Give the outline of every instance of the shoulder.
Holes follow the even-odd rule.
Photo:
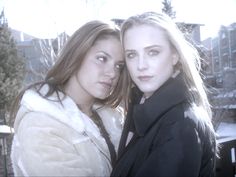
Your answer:
[[[195,106],[191,106],[186,109],[184,115],[185,115],[184,122],[187,122],[185,123],[191,126],[190,130],[188,131],[193,131],[191,128],[194,129],[194,130],[198,137],[204,145],[207,145],[204,147],[210,147],[214,149],[216,146],[216,134],[211,121],[207,113],[203,108]]]
[[[96,110],[105,124],[115,124],[113,125],[121,128],[122,128],[124,123],[125,116],[124,115],[124,111],[123,107],[119,106],[118,106],[115,108],[109,107],[111,106],[96,106],[98,105],[94,106]]]
[[[81,117],[82,117],[81,113],[77,108],[73,100],[68,97],[64,97],[64,99],[60,103],[53,95],[49,98],[45,98],[38,94],[36,91],[32,90],[27,90],[23,96],[22,98],[20,107],[17,113],[17,115],[15,121],[14,126],[17,130],[17,128],[24,118],[28,122],[32,116],[32,121],[38,121],[43,122],[43,119],[48,119],[48,121],[51,120],[64,124],[78,131],[82,131],[84,128],[84,124]]]
[[[215,132],[213,126],[209,117],[207,113],[203,108],[195,106],[196,105],[183,105],[181,104],[177,106],[168,111],[167,119],[163,119],[163,125],[161,129],[165,132],[167,132],[163,134],[168,134],[173,137],[177,137],[178,136],[181,138],[190,136],[194,136],[199,138],[204,141],[208,140],[212,141],[212,144],[215,140]]]
[[[211,119],[205,109],[201,107],[199,107],[195,105],[190,105],[192,106],[189,106],[185,109],[184,116],[185,119],[193,123],[194,126],[199,130],[203,132],[208,133],[212,131],[213,133],[214,131],[213,126],[211,120]]]
[[[24,134],[28,134],[33,136],[33,134],[29,132],[46,132],[50,133],[61,132],[66,132],[65,130],[68,129],[67,131],[69,130],[72,131],[73,129],[70,125],[69,127],[67,121],[61,121],[58,117],[51,115],[46,112],[34,111],[28,110],[25,106],[21,106],[18,112],[17,117],[14,124],[14,128],[15,134],[24,133]]]

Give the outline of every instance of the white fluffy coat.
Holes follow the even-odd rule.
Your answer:
[[[102,137],[98,128],[90,118],[89,118],[79,110],[73,100],[69,97],[65,97],[62,102],[62,106],[59,102],[53,101],[57,99],[55,95],[49,97],[52,101],[43,98],[34,91],[28,90],[24,95],[22,99],[20,108],[17,115],[14,125],[14,130],[15,132],[12,147],[11,157],[15,176],[109,176],[111,171],[110,153],[104,138]],[[107,107],[104,107],[97,110],[107,130],[116,149],[117,150],[122,128],[123,117],[121,112]]]

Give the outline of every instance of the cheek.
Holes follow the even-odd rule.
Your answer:
[[[161,64],[156,68],[158,76],[159,75],[161,75],[162,79],[165,81],[169,78],[170,78],[173,73],[173,68],[174,70],[172,63],[170,62],[165,62]]]
[[[136,64],[135,62],[127,61],[126,62],[127,69],[130,74],[135,72]]]
[[[116,73],[115,79],[113,80],[113,84],[116,86],[120,77],[121,77],[121,74],[120,73]]]
[[[174,67],[173,66],[172,60],[169,59],[171,58],[165,57],[164,57],[160,59],[155,61],[156,62],[150,63],[151,66],[155,66],[155,67],[157,71],[166,72],[164,71],[169,70]]]
[[[92,64],[88,61],[90,61],[90,58],[85,58],[82,63],[80,67],[79,72],[81,75],[86,75],[86,73],[89,73],[87,72],[92,70],[91,66],[92,68]]]
[[[127,66],[128,70],[128,74],[131,79],[134,83],[137,83],[138,82],[137,79],[138,74],[137,70],[133,67],[128,68]]]

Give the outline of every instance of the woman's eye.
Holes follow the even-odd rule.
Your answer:
[[[96,57],[97,59],[98,60],[102,62],[104,62],[108,59],[104,56],[100,56]]]
[[[124,67],[124,63],[119,63],[121,64],[117,64],[115,65],[116,69],[120,70],[121,71]]]
[[[127,53],[126,56],[127,59],[131,59],[135,57],[137,55],[134,53]]]
[[[160,52],[157,50],[151,50],[147,53],[151,56],[155,56],[159,54]]]

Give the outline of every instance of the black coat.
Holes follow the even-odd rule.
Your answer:
[[[112,172],[111,176],[131,177],[135,176],[174,177],[209,177],[214,176],[214,172],[216,156],[215,157],[216,146],[215,135],[205,119],[203,113],[190,106],[189,101],[188,89],[186,87],[180,76],[176,77],[178,78],[168,80],[161,88],[142,104],[138,104],[140,100],[140,94],[134,96],[132,104],[130,106],[121,139],[119,150],[119,155],[118,160]],[[128,145],[125,148],[125,143],[127,140],[127,135],[130,130],[134,135]]]

